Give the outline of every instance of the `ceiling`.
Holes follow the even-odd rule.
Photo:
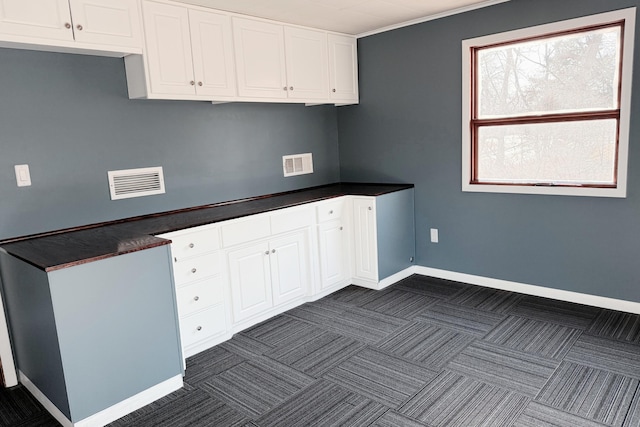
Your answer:
[[[410,24],[503,2],[509,0],[180,0],[180,2],[258,17],[271,19],[304,26],[356,35],[367,35],[404,24]]]

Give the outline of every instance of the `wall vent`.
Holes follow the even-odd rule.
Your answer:
[[[111,198],[113,200],[146,196],[165,193],[163,173],[162,167],[152,167],[150,168],[143,168],[113,171],[108,172],[109,183]]]
[[[293,155],[283,156],[283,169],[285,177],[313,173],[313,166],[312,153],[306,153],[304,154],[299,154]]]

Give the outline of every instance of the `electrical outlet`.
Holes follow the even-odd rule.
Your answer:
[[[29,168],[27,164],[22,165],[14,165],[17,184],[18,188],[19,187],[31,186],[31,180]]]
[[[432,243],[438,243],[439,241],[439,236],[438,229],[432,228],[430,230],[430,239]]]

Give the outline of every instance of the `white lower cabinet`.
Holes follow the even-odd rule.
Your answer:
[[[350,284],[379,289],[391,283],[392,276],[412,265],[415,247],[413,188],[379,196],[346,196],[244,217],[162,235],[172,240],[173,271],[184,357],[188,357],[231,338],[233,334],[308,301],[317,299]]]
[[[309,251],[308,230],[297,232],[242,248],[230,250],[228,254],[229,272],[233,309],[233,322],[241,322],[266,312],[275,307],[305,296],[311,280],[308,265]]]

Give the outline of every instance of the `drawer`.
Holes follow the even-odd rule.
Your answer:
[[[215,252],[194,258],[186,259],[177,262],[173,264],[175,282],[176,286],[210,276],[218,274],[222,271],[221,260],[221,252]]]
[[[190,316],[185,317],[180,320],[180,326],[182,345],[185,348],[202,340],[216,336],[227,331],[226,316],[225,309],[223,304],[219,304],[208,309]]]
[[[271,236],[270,221],[269,215],[255,215],[243,219],[231,221],[221,226],[222,238],[224,246],[227,247],[256,240]]]
[[[184,317],[211,306],[224,302],[224,282],[222,276],[217,276],[185,286],[178,288],[176,291],[178,311],[180,317]]]
[[[331,201],[323,202],[316,207],[317,210],[318,222],[323,222],[341,218],[342,217],[345,204],[345,198],[341,198]]]
[[[171,248],[173,257],[177,260],[180,260],[188,257],[200,255],[221,248],[218,228],[216,227],[176,235],[170,235],[172,242]]]
[[[277,211],[271,214],[271,230],[272,234],[277,234],[294,230],[311,226],[313,223],[313,208],[310,206],[281,209],[281,211]]]

